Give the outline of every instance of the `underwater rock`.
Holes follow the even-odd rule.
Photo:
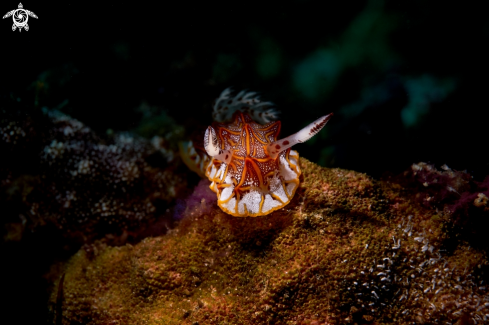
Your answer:
[[[458,241],[454,250],[447,252],[443,246],[451,239],[444,231],[449,215],[422,206],[397,183],[373,180],[365,174],[339,169],[326,169],[300,158],[303,179],[295,197],[289,205],[268,215],[255,218],[236,218],[221,211],[214,202],[186,210],[178,226],[164,236],[148,238],[133,246],[110,247],[101,242],[92,256],[82,249],[69,260],[62,271],[54,268],[49,277],[57,280],[64,274],[62,306],[56,304],[57,290],[55,284],[50,299],[50,308],[54,318],[56,308],[62,309],[62,324],[330,324],[367,324],[371,323],[420,324],[483,324],[489,316],[489,295],[486,289],[488,263],[485,251],[472,248],[465,242]],[[205,196],[199,186],[197,197]]]
[[[176,153],[164,147],[165,143],[156,137],[151,141],[129,133],[117,133],[102,137],[80,122],[58,111],[45,109],[43,114],[23,115],[14,110],[4,111],[0,125],[0,149],[9,159],[0,161],[0,185],[5,196],[0,197],[0,201],[8,212],[4,221],[8,230],[5,240],[19,240],[24,229],[36,230],[40,226],[48,224],[60,229],[63,236],[86,242],[106,235],[135,231],[165,214],[172,201],[184,192],[187,184],[185,174],[180,172],[174,158]]]
[[[434,165],[422,162],[412,165],[410,169],[395,177],[385,177],[389,180],[397,182],[401,185],[415,197],[416,202],[428,208],[443,211],[447,217],[446,230],[450,235],[459,237],[467,241],[470,245],[479,247],[485,250],[489,249],[489,242],[486,237],[487,221],[489,217],[489,208],[487,204],[487,196],[489,196],[489,175],[482,181],[475,181],[470,174],[465,171],[459,171],[452,169],[446,165],[441,166],[441,170],[437,169]]]

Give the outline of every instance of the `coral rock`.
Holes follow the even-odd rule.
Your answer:
[[[176,165],[170,163],[174,155],[166,151],[162,155],[162,142],[153,140],[153,142],[128,133],[122,133],[107,137],[101,137],[79,121],[59,112],[45,109],[43,115],[38,116],[38,121],[33,117],[5,116],[0,122],[0,149],[9,155],[9,160],[0,162],[0,176],[1,184],[11,196],[7,200],[7,204],[22,203],[11,210],[22,213],[21,220],[12,223],[12,227],[21,223],[34,230],[38,225],[51,224],[62,230],[64,235],[85,241],[108,234],[134,230],[164,213],[174,199],[183,193],[186,187],[186,179],[183,174],[177,172]],[[16,216],[10,216],[14,221]]]
[[[300,162],[304,178],[296,196],[287,207],[260,218],[235,218],[224,213],[215,205],[186,210],[178,226],[166,236],[148,238],[134,246],[110,247],[101,244],[94,257],[81,250],[65,265],[62,301],[57,289],[53,290],[50,301],[53,317],[61,317],[63,324],[81,323],[88,324],[295,324],[393,323],[397,324],[426,323],[455,323],[459,320],[482,323],[489,312],[489,296],[486,289],[488,263],[485,252],[472,248],[462,241],[449,253],[442,248],[449,238],[444,231],[445,216],[416,204],[414,196],[402,196],[403,190],[398,184],[376,181],[363,174],[339,169],[324,169],[302,158]]]

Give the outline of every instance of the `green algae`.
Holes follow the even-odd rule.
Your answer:
[[[487,266],[486,254],[460,242],[455,250],[449,254],[442,248],[447,237],[444,231],[447,218],[442,213],[422,208],[397,184],[376,181],[364,174],[340,169],[325,169],[302,158],[303,181],[292,202],[283,209],[258,218],[239,218],[226,215],[215,205],[209,214],[193,210],[168,235],[146,239],[134,246],[112,247],[100,245],[93,257],[81,249],[65,266],[63,314],[63,324],[311,324],[415,323],[454,322],[471,316],[476,321],[489,311],[484,303],[489,300],[483,283]],[[54,307],[57,291],[54,287],[51,302]]]

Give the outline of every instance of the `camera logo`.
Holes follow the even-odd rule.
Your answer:
[[[28,21],[29,16],[37,19],[38,17],[31,11],[23,9],[23,7],[22,3],[19,3],[18,8],[9,12],[3,16],[3,19],[7,18],[11,16],[13,17],[13,20],[12,31],[14,31],[18,28],[20,33],[23,27],[27,32],[29,29],[29,27],[27,23]]]

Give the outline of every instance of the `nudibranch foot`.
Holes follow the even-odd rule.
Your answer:
[[[273,160],[273,163],[275,171],[267,174],[262,181],[263,183],[254,183],[252,175],[253,162],[248,162],[245,166],[241,175],[235,175],[228,164],[214,160],[209,166],[206,174],[212,182],[210,186],[211,190],[217,193],[219,207],[225,212],[231,215],[244,217],[249,216],[254,217],[268,214],[274,211],[282,208],[290,202],[299,186],[299,179],[301,172],[298,161],[299,157],[298,153],[293,150],[286,150],[280,154],[278,158]],[[237,176],[244,176],[245,181],[241,183],[247,186],[241,185]]]
[[[180,155],[184,163],[193,171],[203,178],[207,177],[205,174],[206,167],[211,163],[211,158],[207,155],[203,149],[198,146],[192,141],[183,142],[179,143],[179,149]]]

